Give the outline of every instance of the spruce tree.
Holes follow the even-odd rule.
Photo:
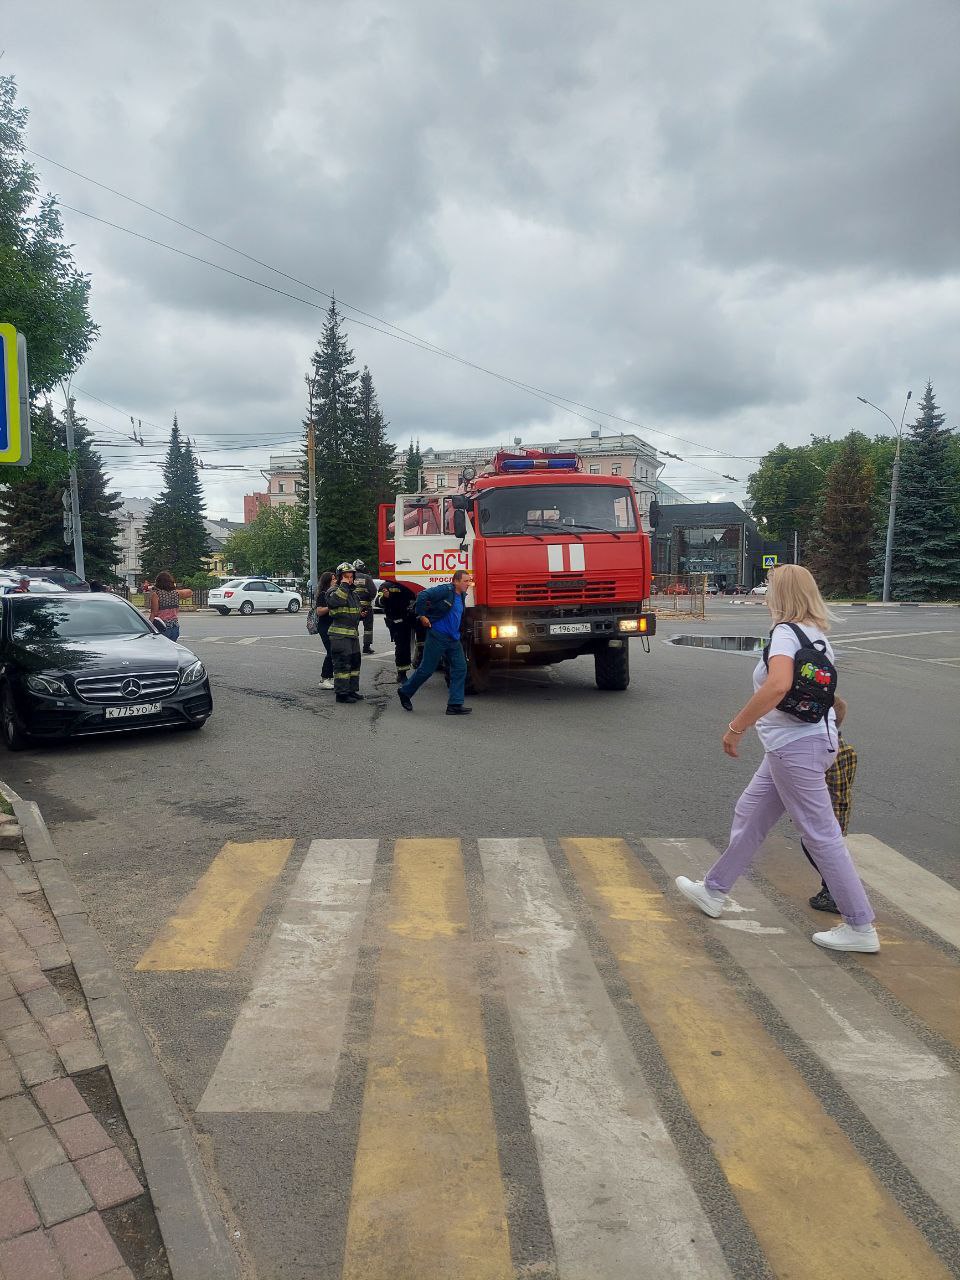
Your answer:
[[[818,511],[814,523],[810,546],[805,562],[814,574],[823,593],[828,596],[865,595],[869,585],[872,553],[876,473],[871,442],[861,433],[853,431],[842,441],[839,456],[827,471]]]
[[[343,321],[336,304],[332,299],[320,340],[312,360],[313,413],[314,417],[317,484],[318,557],[321,568],[368,554],[370,497],[364,477],[364,449],[358,410],[358,372],[353,363],[354,357],[343,332]]]
[[[46,455],[64,460],[62,473],[32,466],[23,469],[3,468],[0,472],[0,537],[5,547],[5,562],[9,564],[74,566],[73,546],[64,544],[62,495],[68,488],[65,424],[47,400],[32,411],[32,427],[35,443]],[[109,489],[100,454],[92,447],[91,434],[82,419],[74,415],[74,436],[86,576],[108,582],[116,579],[120,522],[115,514],[123,504],[119,494]],[[15,471],[14,483],[8,482]]]
[[[199,573],[209,552],[209,540],[204,524],[205,506],[196,460],[190,442],[182,440],[178,422],[175,415],[163,471],[163,488],[154,503],[144,526],[141,550],[141,563],[145,575],[152,578],[164,568],[171,572],[176,580]]]
[[[894,534],[891,582],[891,597],[900,600],[960,599],[960,484],[954,460],[955,433],[944,426],[945,416],[939,410],[929,381],[919,407],[919,415],[903,444]],[[882,588],[888,507],[884,506],[876,527],[872,588],[879,594]]]
[[[369,568],[375,566],[378,560],[377,522],[379,505],[393,501],[397,492],[396,450],[387,437],[385,423],[369,368],[364,366],[359,382],[357,412],[363,461],[363,471],[368,505],[366,511],[366,539],[359,553]]]
[[[405,493],[414,494],[419,492],[421,485],[422,459],[418,440],[415,445],[411,437],[406,457],[403,478],[403,489]]]

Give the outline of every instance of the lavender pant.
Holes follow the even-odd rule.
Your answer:
[[[825,733],[799,738],[776,750],[767,751],[759,768],[737,802],[728,846],[706,875],[705,883],[708,888],[727,894],[741,874],[749,867],[770,831],[785,812],[790,816],[816,863],[845,920],[852,924],[869,924],[875,916],[853,864],[833,810],[824,775],[836,756]]]

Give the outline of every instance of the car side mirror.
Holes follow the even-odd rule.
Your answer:
[[[164,622],[160,618],[152,620],[153,629],[160,635],[166,635],[166,627]]]
[[[454,533],[457,539],[462,542],[466,536],[467,529],[466,514],[462,509],[455,509],[453,513],[453,523]]]
[[[650,504],[648,514],[648,519],[651,529],[656,529],[660,523],[661,515],[661,508],[659,503],[656,498],[652,498]]]

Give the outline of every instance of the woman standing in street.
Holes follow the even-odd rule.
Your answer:
[[[314,603],[314,607],[317,621],[317,631],[325,650],[319,687],[328,690],[334,689],[333,666],[329,633],[331,622],[330,611],[325,598],[333,583],[334,577],[333,571],[325,571],[320,577]]]
[[[164,624],[166,637],[176,642],[180,635],[179,612],[180,600],[173,577],[169,571],[164,570],[157,574],[149,600],[149,615],[151,621],[160,620]]]
[[[872,908],[855,869],[833,809],[825,775],[837,756],[838,736],[833,708],[817,723],[806,722],[778,707],[794,684],[794,657],[803,645],[790,624],[798,626],[811,644],[818,641],[832,664],[834,655],[826,636],[830,624],[827,608],[811,572],[797,565],[782,565],[771,572],[765,601],[774,622],[766,658],[758,663],[753,675],[754,694],[730,722],[722,740],[725,753],[736,759],[741,736],[755,725],[765,753],[759,768],[736,804],[729,845],[700,882],[677,876],[676,887],[710,917],[718,917],[736,880],[749,867],[771,829],[786,811],[817,864],[844,920],[840,926],[813,935],[814,944],[839,951],[877,952],[879,945]]]

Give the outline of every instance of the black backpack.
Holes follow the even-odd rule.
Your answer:
[[[806,723],[818,723],[826,717],[835,700],[838,678],[836,668],[827,656],[825,640],[812,641],[799,626],[793,623],[783,623],[791,628],[800,642],[800,647],[794,658],[794,678],[792,687],[776,708]],[[763,662],[769,670],[769,639],[763,651]],[[770,633],[772,639],[774,627]]]

